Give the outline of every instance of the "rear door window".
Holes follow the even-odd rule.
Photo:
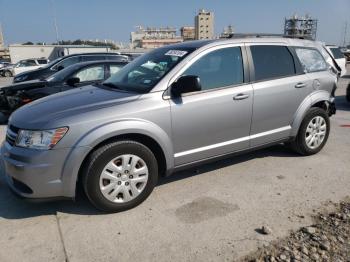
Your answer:
[[[256,46],[251,46],[250,48],[252,55],[255,72],[255,81],[259,81],[272,79],[276,78],[292,76],[296,74],[295,63],[292,55],[286,46],[268,45],[258,45]]]
[[[73,76],[76,77],[80,78],[80,82],[94,81],[103,80],[104,78],[104,65],[97,65],[99,66],[94,66],[82,69],[77,73]]]
[[[300,61],[306,71],[310,73],[310,72],[314,72],[327,70],[327,64],[326,62],[318,50],[312,48],[308,48],[297,47],[295,50]]]

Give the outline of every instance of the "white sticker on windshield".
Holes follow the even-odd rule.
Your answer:
[[[168,56],[173,56],[182,57],[187,54],[187,51],[175,50],[170,50],[166,53],[164,54]]]

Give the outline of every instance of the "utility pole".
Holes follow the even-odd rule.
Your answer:
[[[54,26],[56,35],[56,41],[58,45],[59,43],[59,39],[58,28],[56,16],[55,4],[54,0],[51,0],[53,15]]]
[[[346,47],[347,34],[347,30],[348,22],[345,22],[344,33],[343,43],[343,47]]]
[[[0,48],[4,47],[5,45],[3,33],[2,29],[2,25],[0,21]]]

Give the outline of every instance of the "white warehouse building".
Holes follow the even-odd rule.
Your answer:
[[[46,58],[51,61],[59,57],[71,54],[81,53],[104,52],[114,52],[114,50],[111,51],[109,47],[97,47],[93,46],[73,45],[28,45],[14,44],[9,46],[9,51],[12,63],[16,63],[21,60],[25,59],[36,58]]]

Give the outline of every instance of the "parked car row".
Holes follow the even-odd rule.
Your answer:
[[[10,77],[14,76],[14,82],[16,83],[41,78],[45,78],[66,67],[70,65],[82,62],[94,61],[99,60],[111,60],[123,62],[130,61],[131,57],[125,55],[121,55],[116,53],[88,53],[86,54],[74,54],[61,57],[53,61],[49,62],[49,60],[44,58],[32,59],[28,59],[22,60],[14,64],[7,63],[0,67],[0,76],[6,77]]]
[[[235,38],[224,40],[209,40],[186,42],[156,49],[127,64],[105,81],[82,88],[69,88],[81,82],[80,71],[70,67],[56,73],[65,75],[61,81],[69,90],[48,96],[23,106],[15,111],[9,119],[6,140],[1,149],[6,179],[11,189],[20,196],[33,199],[62,197],[75,198],[76,186],[81,183],[89,200],[99,209],[110,212],[122,211],[137,206],[150,195],[160,176],[166,176],[176,171],[236,153],[248,151],[278,143],[284,143],[301,155],[310,155],[318,153],[327,141],[330,130],[329,117],[336,113],[334,94],[341,69],[334,57],[325,52],[324,46],[313,41],[284,38]],[[51,73],[59,70],[61,65],[65,68],[70,60],[83,61],[73,56],[55,62],[38,71]],[[107,73],[101,73],[102,68],[111,71],[111,62],[93,70],[90,74],[104,79]],[[15,82],[38,78],[37,74],[28,72]],[[84,64],[89,68],[97,65]],[[50,78],[43,73],[49,83]],[[53,90],[45,84],[45,89]],[[59,84],[58,89],[65,88]]]
[[[89,53],[85,54],[74,54],[62,57],[59,58],[42,67],[37,70],[30,71],[15,75],[13,82],[16,83],[20,82],[48,77],[56,72],[61,70],[69,66],[77,63],[84,62],[102,60],[110,60],[124,62],[129,61],[129,57],[121,55],[112,53]]]
[[[2,76],[9,77],[17,75],[24,72],[37,69],[43,66],[44,65],[48,64],[49,60],[44,58],[35,58],[31,59],[28,59],[22,60],[15,64],[11,64],[9,63],[5,66],[1,68],[0,69],[0,73]]]
[[[1,88],[0,91],[0,124],[6,123],[12,112],[21,106],[28,103],[43,97],[74,88],[81,87],[91,84],[101,82],[120,70],[127,62],[121,62],[106,60],[101,61],[83,62],[72,65],[65,68],[46,78],[42,78],[37,80],[32,80],[14,84],[10,86]]]

